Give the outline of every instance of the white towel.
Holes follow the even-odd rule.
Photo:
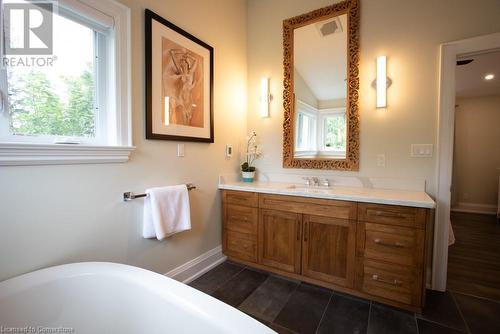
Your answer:
[[[145,199],[143,218],[143,238],[151,238],[155,237],[160,240],[179,232],[191,229],[190,212],[189,197],[186,185],[175,185],[177,186],[159,187],[145,190],[148,195]]]

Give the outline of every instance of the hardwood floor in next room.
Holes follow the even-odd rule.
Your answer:
[[[190,285],[246,313],[265,324],[279,333],[288,334],[326,333],[413,334],[453,334],[466,333],[477,334],[500,333],[500,303],[493,301],[453,292],[440,293],[428,290],[426,306],[423,313],[419,315],[327,289],[274,275],[230,262],[225,262],[193,281]]]
[[[455,291],[500,301],[500,225],[497,221],[495,215],[489,215],[462,213],[453,212],[451,218],[453,229],[455,234],[456,242],[449,248],[448,271],[448,282],[447,286],[449,290]]]

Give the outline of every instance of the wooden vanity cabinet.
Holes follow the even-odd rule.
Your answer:
[[[302,218],[300,214],[276,210],[264,209],[260,209],[259,230],[258,236],[259,260],[261,264],[288,272],[295,273],[300,273],[301,249],[301,242]]]
[[[426,225],[429,213],[429,209],[387,205],[383,205],[363,203],[358,205],[358,225],[356,246],[357,254],[356,288],[362,292],[419,309],[422,305],[425,291],[424,275],[425,269],[425,247]]]
[[[430,217],[430,209],[367,203],[265,194],[227,190],[222,191],[223,214],[223,251],[231,260],[311,283],[316,284],[420,313],[423,306],[425,294],[425,246],[430,235],[428,228]]]
[[[257,263],[258,249],[257,239],[258,227],[258,197],[256,193],[229,191],[222,192],[222,201],[223,205],[222,209],[223,225],[223,242],[222,240],[223,252],[228,256],[247,261],[253,262]]]
[[[356,221],[351,220],[310,215],[303,215],[303,222],[302,268],[302,275],[309,277],[342,286],[351,288],[354,284],[355,258]]]
[[[259,194],[259,203],[260,216],[259,225],[259,245],[263,250],[264,255],[260,257],[261,264],[290,272],[298,273],[304,276],[347,287],[352,287],[354,283],[355,257],[355,237],[357,208],[354,202],[318,199],[301,197]],[[277,221],[285,219],[289,219],[289,232],[285,233],[285,224],[275,236],[282,235],[282,238],[276,238],[277,242],[271,242],[269,226],[273,224],[269,217],[276,216]],[[280,246],[283,255],[287,252],[288,256],[280,255],[288,260],[280,264],[273,260],[271,264],[265,254],[267,249],[273,249]],[[294,219],[296,228],[291,227]],[[293,258],[294,264],[292,268],[291,262]]]

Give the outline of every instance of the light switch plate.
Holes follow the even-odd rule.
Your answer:
[[[178,144],[177,147],[177,157],[184,157],[185,155],[185,145],[183,144]]]
[[[385,154],[378,154],[377,157],[377,166],[380,167],[385,167],[385,165],[386,159]]]
[[[231,158],[233,153],[233,149],[232,145],[228,144],[226,144],[225,154],[227,158]]]
[[[412,144],[411,147],[411,157],[420,157],[429,158],[433,156],[433,144]]]

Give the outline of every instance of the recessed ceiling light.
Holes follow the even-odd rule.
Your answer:
[[[486,75],[485,75],[484,79],[487,80],[491,80],[496,76],[493,74],[488,74]]]

